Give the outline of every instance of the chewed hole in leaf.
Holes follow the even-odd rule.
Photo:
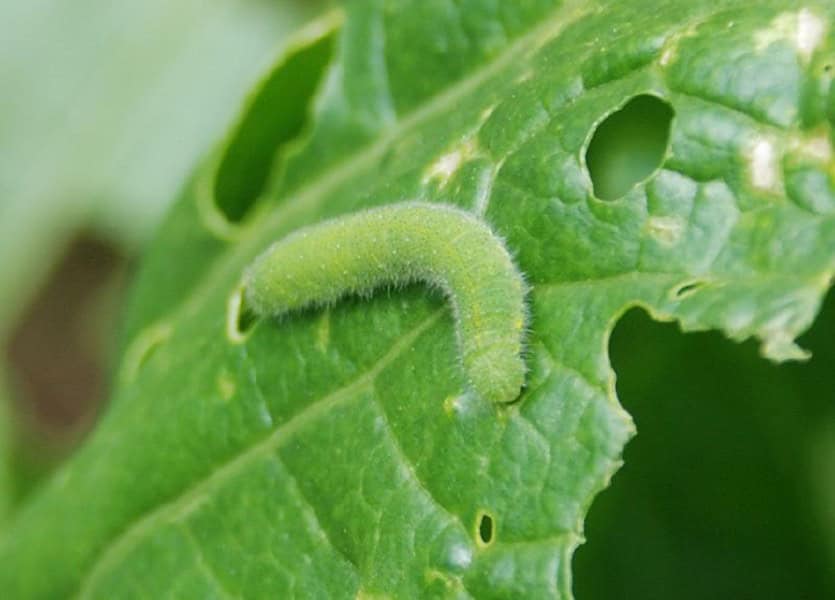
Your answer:
[[[161,346],[169,339],[173,328],[167,323],[161,322],[147,328],[137,336],[126,350],[123,365],[124,380],[130,382],[135,379]]]
[[[672,297],[677,300],[680,300],[688,297],[694,294],[704,287],[707,282],[700,280],[693,280],[682,283],[672,290]]]
[[[332,31],[289,55],[261,85],[229,142],[217,170],[214,183],[214,196],[217,208],[228,221],[234,223],[240,222],[250,213],[273,173],[279,170],[282,153],[292,141],[298,138],[307,128],[311,110],[310,106],[332,56],[335,32]]]
[[[243,343],[258,321],[258,317],[252,309],[247,306],[245,299],[244,289],[242,285],[233,292],[228,301],[227,308],[227,336],[232,343]]]
[[[585,158],[596,196],[600,199],[612,201],[620,198],[636,185],[651,176],[663,163],[669,143],[670,129],[674,113],[670,104],[653,95],[643,94],[630,99],[623,107],[609,115],[597,126],[588,145]]]
[[[479,516],[477,526],[478,544],[482,546],[488,546],[493,542],[495,535],[495,525],[493,517],[489,514],[483,511]]]
[[[833,403],[835,347],[835,294],[831,294],[814,327],[800,342],[814,352],[810,362],[776,365],[760,357],[756,341],[736,344],[717,332],[682,334],[676,324],[654,322],[640,310],[631,311],[619,322],[611,338],[610,350],[620,401],[635,420],[638,435],[626,446],[623,466],[592,504],[585,526],[587,542],[578,549],[573,565],[575,597],[590,600],[616,598],[668,598],[672,589],[676,600],[756,598],[834,598],[835,586],[825,532],[831,532],[832,476],[835,465],[835,407]]]

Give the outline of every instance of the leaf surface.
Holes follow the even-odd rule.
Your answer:
[[[734,339],[759,338],[764,355],[776,360],[802,357],[793,339],[811,324],[835,269],[835,193],[832,148],[833,7],[831,3],[659,2],[648,12],[644,0],[609,2],[367,1],[348,2],[344,20],[332,19],[309,33],[264,80],[247,105],[252,112],[290,66],[326,38],[334,53],[307,111],[295,108],[297,137],[247,142],[247,112],[172,212],[145,262],[127,319],[122,367],[110,409],[92,438],[24,510],[0,543],[0,584],[16,597],[331,597],[570,598],[572,553],[583,539],[583,520],[591,502],[616,471],[634,426],[616,400],[606,345],[613,325],[629,307],[639,306],[688,330],[717,329]],[[420,286],[380,293],[241,330],[235,303],[242,271],[268,244],[302,226],[361,209],[408,199],[455,204],[481,215],[505,238],[531,285],[527,388],[517,404],[494,407],[467,390],[456,355],[453,318],[443,298]],[[585,156],[599,124],[637,98],[654,97],[672,116],[662,164],[613,200],[598,199]],[[273,169],[260,188],[246,190],[231,221],[217,203],[218,173],[245,150],[259,166],[269,157]],[[296,102],[289,89],[273,101],[277,113]]]

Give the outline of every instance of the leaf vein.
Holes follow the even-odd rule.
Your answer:
[[[225,598],[239,598],[239,596],[231,593],[222,582],[213,568],[208,562],[201,546],[198,542],[190,528],[186,524],[182,523],[178,527],[186,538],[189,544],[196,551],[196,562],[201,571],[205,574],[207,578],[221,595]]]
[[[513,66],[515,61],[531,49],[554,37],[591,10],[583,1],[573,0],[560,6],[538,26],[521,36],[493,60],[426,101],[423,105],[397,121],[374,142],[359,149],[347,159],[326,170],[318,179],[293,193],[273,211],[255,219],[240,232],[240,244],[209,268],[203,281],[191,290],[161,321],[176,321],[199,310],[217,289],[236,279],[241,267],[282,230],[282,226],[295,215],[316,210],[326,199],[327,195],[343,187],[346,182],[381,159],[396,140],[419,127],[436,115],[460,105],[460,100],[474,92],[502,70]]]
[[[369,387],[380,372],[402,355],[419,336],[437,322],[446,309],[438,309],[411,330],[402,335],[380,359],[352,382],[314,402],[269,434],[231,457],[216,469],[170,500],[161,504],[140,516],[114,537],[91,563],[81,581],[77,597],[81,598],[90,597],[100,577],[115,565],[158,524],[183,518],[200,505],[202,500],[214,489],[221,486],[253,461],[270,454],[290,440],[304,426],[330,413],[333,407],[342,404],[355,397],[356,392]]]
[[[460,527],[462,531],[467,531],[460,517],[461,516],[454,513],[442,504],[434,495],[425,481],[422,480],[412,462],[408,457],[400,444],[399,440],[391,426],[390,418],[383,403],[379,399],[377,394],[372,394],[374,402],[382,414],[386,432],[390,440],[398,460],[407,471],[410,477],[419,489],[423,491],[432,503],[449,516]]]

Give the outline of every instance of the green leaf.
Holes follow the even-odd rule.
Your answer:
[[[570,598],[572,554],[582,540],[587,508],[617,470],[634,424],[617,402],[607,347],[613,325],[632,306],[691,330],[716,329],[735,340],[757,338],[766,357],[778,360],[804,357],[793,340],[811,324],[835,270],[835,163],[832,156],[834,7],[829,2],[733,1],[647,3],[643,0],[610,2],[358,1],[347,3],[344,24],[333,18],[307,34],[260,84],[240,121],[176,205],[144,263],[127,317],[122,365],[110,409],[87,444],[26,506],[0,542],[0,586],[13,597],[387,597]],[[279,320],[250,323],[239,314],[241,273],[269,244],[306,224],[403,199],[450,203],[482,215],[506,241],[531,286],[527,387],[517,404],[497,407],[469,391],[457,360],[453,318],[443,298],[422,286],[390,290]],[[632,151],[612,114],[642,114],[651,143],[637,145],[648,161],[621,170],[634,181],[594,182],[585,163],[607,170]],[[335,53],[319,84],[305,80],[313,113],[281,81],[300,60],[322,66],[325,47]],[[261,186],[234,185],[220,205],[218,174],[251,163]],[[268,95],[277,115],[288,110],[290,127],[277,126],[262,102]],[[247,125],[257,113],[270,133],[265,139]]]

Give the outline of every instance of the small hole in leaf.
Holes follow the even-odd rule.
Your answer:
[[[332,58],[335,30],[290,55],[269,76],[249,103],[244,118],[238,125],[226,148],[217,170],[214,186],[214,195],[217,208],[229,222],[238,223],[247,216],[266,187],[289,143],[298,138],[308,126],[311,101]]]
[[[491,544],[494,538],[495,533],[494,529],[495,527],[493,517],[486,513],[482,513],[478,522],[478,540],[480,544],[485,546]]]
[[[251,310],[246,307],[244,302],[243,308],[239,311],[238,326],[239,332],[246,333],[251,330],[257,321],[257,317]]]
[[[670,129],[674,112],[669,104],[655,96],[644,94],[631,99],[619,110],[611,114],[597,126],[586,151],[586,162],[597,198],[610,201],[620,198],[636,185],[651,176],[662,164],[669,144]]]
[[[246,338],[258,321],[258,316],[246,305],[244,290],[243,286],[239,286],[229,299],[228,303],[227,326],[227,337],[234,343],[242,343]]]
[[[698,280],[696,281],[691,281],[683,283],[673,290],[673,297],[676,299],[682,299],[695,293],[704,286],[706,282]]]
[[[125,351],[123,372],[125,380],[129,382],[134,380],[143,368],[151,359],[160,347],[169,339],[172,329],[167,323],[157,323],[142,331]]]

